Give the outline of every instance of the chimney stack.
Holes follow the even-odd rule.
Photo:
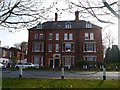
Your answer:
[[[57,21],[58,17],[58,15],[59,14],[55,13],[55,21]]]
[[[75,14],[75,21],[79,21],[79,11],[76,11]]]

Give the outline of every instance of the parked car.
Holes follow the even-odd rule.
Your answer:
[[[1,62],[0,64],[0,68],[2,68],[4,66]]]
[[[15,68],[23,67],[24,68],[35,68],[37,66],[29,62],[26,63],[17,63],[15,66]]]
[[[6,69],[6,65],[5,65],[1,63],[0,64],[0,68],[5,69]]]

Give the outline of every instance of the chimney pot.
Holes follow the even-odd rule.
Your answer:
[[[75,21],[79,21],[79,11],[76,11],[75,14]]]
[[[58,15],[59,14],[55,13],[55,21],[57,21],[58,17]]]

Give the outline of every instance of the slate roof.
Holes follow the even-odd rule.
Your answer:
[[[73,29],[77,29],[86,28],[86,23],[87,24],[92,25],[93,26],[89,28],[102,28],[102,27],[96,25],[84,20],[74,21],[76,20],[73,20],[69,21],[48,21],[41,24],[40,22],[37,26],[36,26],[32,28],[38,28],[36,27],[40,25],[43,27],[40,29],[69,29],[67,28],[71,29],[69,28]],[[88,28],[90,27],[87,27]]]

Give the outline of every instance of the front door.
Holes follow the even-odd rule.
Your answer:
[[[50,67],[53,67],[53,60],[50,60]]]
[[[55,59],[55,67],[59,67],[59,59]]]

